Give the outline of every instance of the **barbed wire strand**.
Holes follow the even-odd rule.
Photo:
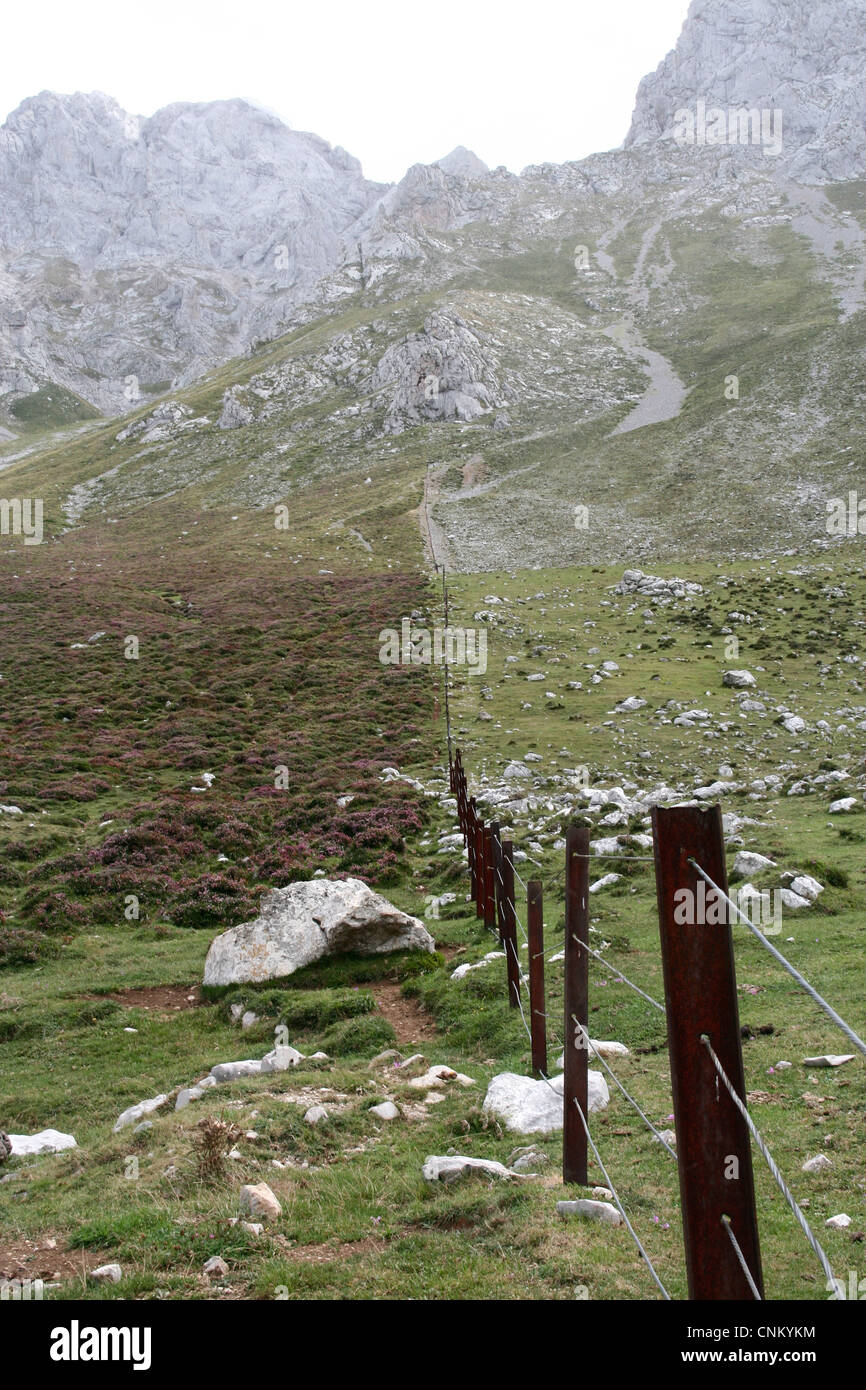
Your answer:
[[[739,915],[756,938],[774,957],[842,1031],[864,1056],[866,1056],[866,1044],[858,1035],[780,952],[775,948],[742,911],[729,895],[719,888],[697,862],[690,858],[689,862],[700,875]]]
[[[789,1189],[765,1142],[753,1122],[746,1107],[736,1092],[712,1046],[709,1036],[702,1034],[701,1039],[714,1065],[734,1104],[742,1116],[759,1150],[767,1163],[771,1173],[798,1222],[807,1240],[818,1259],[829,1281],[834,1281],[834,1275],[826,1255],[810,1228],[807,1220]]]
[[[664,1015],[666,1011],[664,1006],[631,981],[620,971],[609,964],[603,956],[585,943],[581,943],[589,954],[593,956],[612,974],[621,982],[626,984],[645,999]]]
[[[589,1144],[618,1209],[654,1280],[666,1301],[671,1301],[671,1297],[656,1272],[639,1238],[632,1227],[624,1208],[590,1133],[586,1119],[576,1098],[572,1098],[579,1115]]]
[[[649,1119],[638,1104],[622,1084],[607,1062],[593,1045],[586,1028],[572,1014],[572,1020],[586,1041],[588,1050],[596,1061],[600,1063],[618,1088],[633,1107],[650,1130],[675,1161],[677,1156],[674,1150],[664,1138],[662,1134]]]
[[[722,1224],[726,1230],[754,1298],[758,1301],[763,1301],[760,1292],[757,1287],[750,1271],[744,1255],[733,1231],[730,1218],[724,1213],[721,1218]]]

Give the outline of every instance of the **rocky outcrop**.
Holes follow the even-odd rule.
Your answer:
[[[404,950],[434,951],[435,944],[422,922],[398,910],[358,879],[348,878],[342,881],[322,879],[294,883],[272,892],[262,900],[261,914],[255,921],[239,925],[215,938],[208,952],[204,972],[204,985],[224,985],[282,978],[323,957],[344,953],[375,955]]]
[[[862,77],[866,56],[866,28],[861,0],[788,0],[781,6],[773,0],[693,0],[676,47],[640,85],[626,148],[675,139],[678,111],[689,111],[698,119],[698,102],[703,103],[708,136],[714,108],[726,113],[726,139],[719,121],[708,143],[724,144],[729,154],[764,157],[767,152],[790,177],[806,183],[859,178],[866,170],[866,146],[863,135],[866,112],[866,90]],[[740,121],[730,122],[729,111],[781,112],[774,128],[781,132],[781,147],[777,150],[770,116],[766,129],[769,139],[740,141]],[[733,123],[737,139],[729,139]]]
[[[384,425],[385,433],[399,434],[409,427],[426,421],[449,420],[471,421],[499,404],[500,388],[492,356],[459,315],[453,312],[437,311],[428,317],[421,332],[413,333],[387,350],[373,373],[373,389],[390,393]]]

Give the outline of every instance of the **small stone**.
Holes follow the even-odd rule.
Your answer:
[[[239,1078],[259,1074],[262,1068],[262,1062],[256,1059],[248,1059],[240,1061],[217,1064],[211,1068],[210,1074],[216,1082],[221,1083],[232,1081]]]
[[[304,1058],[303,1054],[293,1047],[286,1045],[277,1047],[265,1055],[261,1062],[260,1067],[261,1074],[286,1071],[298,1065]]]
[[[804,1059],[803,1065],[809,1067],[832,1068],[838,1067],[855,1059],[855,1054],[846,1054],[842,1055],[830,1054],[818,1056]]]
[[[304,1116],[305,1123],[314,1126],[323,1121],[328,1119],[328,1112],[325,1106],[318,1105],[308,1108]]]
[[[402,1054],[397,1050],[392,1048],[384,1051],[376,1055],[368,1064],[371,1069],[375,1067],[403,1062]]]
[[[259,1222],[244,1222],[246,1221],[240,1223],[243,1230],[255,1236],[262,1236],[264,1229],[263,1224]]]
[[[211,1277],[216,1278],[223,1278],[229,1272],[227,1263],[218,1255],[214,1255],[207,1260],[204,1265],[204,1272]]]
[[[841,1213],[826,1220],[825,1225],[832,1229],[844,1229],[851,1225],[851,1219],[846,1213]]]
[[[734,872],[744,877],[748,877],[776,867],[776,862],[758,853],[752,851],[742,850],[736,856],[734,863]]]
[[[440,1181],[447,1184],[472,1175],[491,1176],[506,1180],[514,1175],[503,1165],[497,1161],[481,1159],[457,1155],[452,1156],[428,1156],[422,1168],[422,1175],[425,1181],[429,1183]]]
[[[833,1163],[825,1154],[819,1154],[814,1157],[806,1161],[802,1165],[802,1171],[808,1173],[819,1173],[833,1168]]]
[[[133,1128],[133,1136],[148,1132],[153,1129],[153,1122],[148,1120],[144,1120]]]
[[[89,1277],[98,1283],[109,1283],[116,1284],[120,1282],[122,1278],[122,1271],[121,1266],[117,1263],[110,1263],[92,1270]]]
[[[282,1208],[274,1193],[266,1183],[262,1182],[254,1185],[244,1185],[240,1192],[240,1210],[252,1216],[258,1216],[266,1220],[277,1220],[282,1214]]]
[[[375,1115],[383,1121],[391,1121],[398,1118],[400,1113],[396,1105],[390,1101],[386,1101],[371,1108],[371,1113]]]
[[[622,1226],[622,1217],[619,1211],[610,1202],[585,1199],[580,1199],[573,1201],[561,1201],[556,1204],[557,1213],[561,1216],[566,1217],[576,1215],[595,1220],[614,1226]]]

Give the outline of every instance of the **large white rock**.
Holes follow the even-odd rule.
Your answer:
[[[205,985],[224,985],[282,978],[325,956],[351,952],[367,956],[403,950],[434,951],[435,943],[421,921],[400,911],[358,879],[339,880],[320,879],[295,883],[267,894],[261,904],[261,915],[255,920],[230,929],[212,942],[205,961],[204,980]]]
[[[72,1135],[49,1128],[30,1136],[11,1134],[7,1136],[11,1143],[11,1156],[31,1156],[41,1154],[58,1152],[77,1147],[76,1141]]]
[[[723,676],[723,686],[730,688],[745,688],[754,687],[757,683],[756,679],[751,673],[746,670],[727,670]]]
[[[509,1131],[527,1134],[534,1133],[550,1133],[561,1129],[563,1124],[563,1075],[554,1076],[549,1082],[511,1073],[502,1073],[491,1080],[483,1105],[484,1109],[504,1121]],[[588,1109],[591,1114],[605,1109],[609,1102],[609,1093],[604,1077],[600,1072],[588,1070]]]

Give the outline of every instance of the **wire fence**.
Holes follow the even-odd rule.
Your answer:
[[[665,1017],[672,1053],[674,1036],[683,1023],[682,994],[677,999],[677,981],[669,959],[663,959],[667,1002],[665,1006],[581,938],[568,933],[568,892],[566,885],[566,950],[546,951],[537,921],[534,947],[532,913],[528,914],[529,930],[520,912],[513,887],[515,880],[524,889],[530,907],[533,891],[540,898],[544,888],[539,879],[528,884],[514,866],[511,850],[504,860],[497,822],[492,829],[478,818],[474,799],[468,797],[468,785],[460,749],[452,755],[450,700],[445,703],[448,722],[450,784],[456,798],[479,912],[486,926],[502,943],[508,969],[509,1000],[516,1010],[535,1057],[540,1027],[546,1045],[549,1040],[566,1053],[565,1046],[552,1027],[551,1015],[543,994],[543,964],[565,959],[567,977],[570,950],[576,950],[579,958],[593,959],[602,969]],[[749,1114],[742,1081],[733,1081],[706,1032],[689,1034],[691,1052],[703,1053],[712,1065],[716,1088],[721,1083],[749,1137],[765,1162],[828,1281],[834,1280],[831,1264]],[[772,945],[717,880],[725,875],[723,857],[715,877],[693,853],[684,859],[689,868],[712,889],[734,914],[729,924],[739,920],[865,1057],[866,1043],[802,974]],[[718,1251],[728,1250],[743,1287],[754,1300],[763,1299],[756,1217],[752,1232],[740,1212],[735,1222],[725,1209],[717,1215]],[[678,1163],[684,1204],[689,1195],[684,1184],[684,1160],[592,1043],[585,1018],[565,1012],[566,1034],[574,1030],[575,1044],[588,1060],[591,1054],[616,1089],[667,1154]],[[588,863],[604,859],[654,865],[658,884],[662,884],[665,869],[664,814],[655,809],[653,816],[654,854],[580,852],[572,847],[567,854],[566,882],[568,886],[569,859],[579,862],[584,899],[588,893]],[[574,1095],[569,1095],[563,1078],[564,1119],[572,1105],[576,1108],[584,1136],[627,1229],[664,1299],[670,1298],[628,1216],[617,1189],[596,1148],[584,1110]],[[690,1077],[698,1095],[706,1096],[711,1090],[708,1076]],[[703,982],[698,978],[689,983],[690,1005],[700,1000]],[[541,970],[542,997],[533,994],[533,968]],[[535,1073],[561,1097],[545,1067]],[[518,951],[525,948],[531,975],[524,974]],[[589,921],[585,902],[585,931],[604,936]],[[447,619],[449,611],[447,585],[443,567],[443,597]],[[695,1264],[696,1247],[689,1248],[687,1235],[687,1263]],[[737,1028],[736,1057],[742,1074],[742,1059]],[[664,928],[661,887],[659,897],[664,956]],[[675,1086],[675,1111],[678,1139],[680,1123]],[[522,996],[528,991],[529,1019]],[[729,1004],[736,1018],[735,994]],[[721,812],[716,809],[721,841]],[[486,855],[493,854],[493,873]],[[733,956],[729,982],[733,985]],[[446,667],[446,686],[451,680]]]

